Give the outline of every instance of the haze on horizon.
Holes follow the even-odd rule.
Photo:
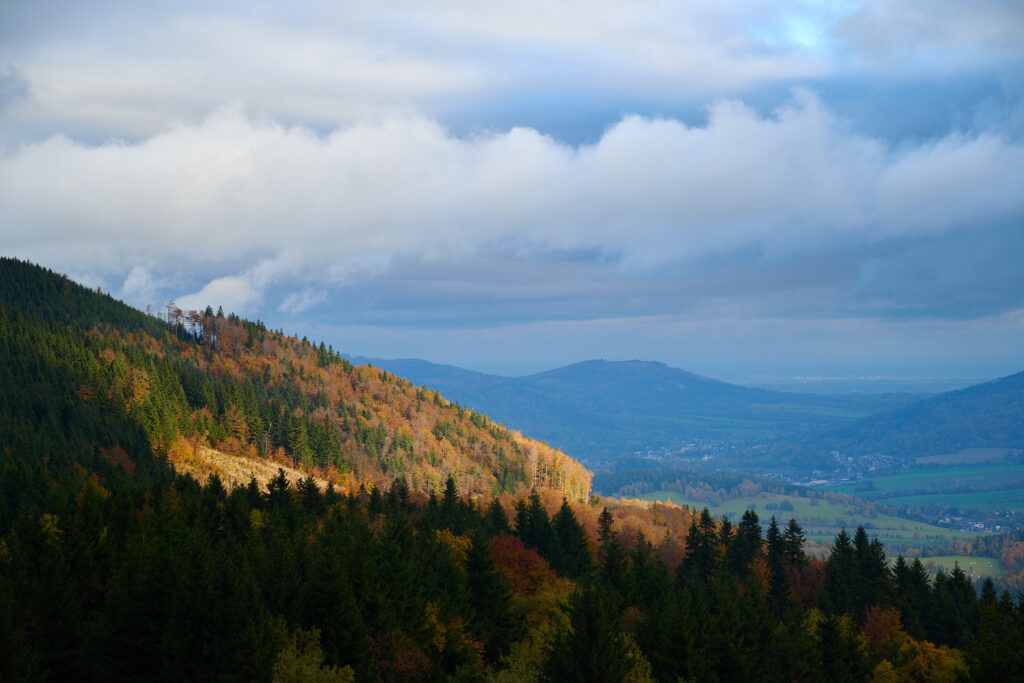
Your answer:
[[[0,236],[3,254],[38,262],[139,306],[218,307],[370,357],[416,357],[516,375],[591,358],[650,359],[722,379],[818,376],[982,379],[1024,370],[1024,7],[1018,2],[739,2],[692,6],[658,2],[447,2],[436,3],[291,3],[285,8],[269,3],[7,3],[0,7]]]

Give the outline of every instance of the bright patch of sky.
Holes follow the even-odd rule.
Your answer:
[[[5,254],[36,260],[143,307],[175,298],[187,307],[221,306],[362,356],[414,356],[484,369],[534,370],[591,357],[653,359],[723,377],[834,376],[989,376],[1024,369],[1024,175],[1024,5],[1012,0],[834,2],[739,0],[717,3],[595,0],[419,3],[338,3],[62,2],[4,3],[0,9],[0,236]]]

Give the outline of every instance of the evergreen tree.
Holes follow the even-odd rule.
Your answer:
[[[746,510],[743,514],[733,542],[730,547],[730,556],[727,558],[730,570],[736,577],[745,578],[749,572],[751,561],[762,554],[762,531],[757,514],[752,510]]]
[[[713,519],[705,507],[702,512],[692,520],[687,535],[684,559],[681,569],[685,574],[702,581],[708,581],[717,568],[718,562],[717,542],[718,538]]]
[[[975,680],[996,681],[1024,680],[1024,649],[1020,646],[1024,639],[1024,633],[1014,616],[1013,602],[1006,590],[1000,598],[996,598],[994,585],[990,578],[986,578],[982,588],[982,593],[979,605],[979,622],[971,653],[972,673]]]
[[[395,513],[399,513],[404,515],[408,514],[410,506],[410,493],[407,481],[404,476],[399,476],[394,479],[387,495],[386,505]]]
[[[719,536],[718,540],[723,552],[724,556],[727,562],[731,552],[731,546],[734,539],[734,531],[733,526],[727,516],[723,516],[719,529]]]
[[[805,540],[805,536],[802,528],[793,517],[791,518],[783,535],[783,554],[786,563],[792,566],[803,566],[808,562],[803,548]]]
[[[853,541],[854,555],[853,590],[853,614],[858,623],[862,621],[868,607],[873,605],[888,606],[892,605],[892,594],[893,590],[891,574],[882,544],[876,539],[869,541],[864,526],[859,526],[855,533]]]
[[[930,581],[926,569],[918,557],[908,564],[900,554],[894,566],[894,579],[896,598],[896,605],[900,611],[902,624],[907,633],[916,639],[923,639],[927,636],[925,624],[932,610],[931,605],[932,598]]]
[[[562,504],[552,521],[552,526],[560,547],[558,571],[569,578],[577,579],[588,574],[592,567],[592,561],[585,530],[579,522],[565,498],[563,498]]]
[[[300,418],[291,418],[288,434],[288,448],[295,462],[306,467],[311,467],[313,464],[313,451],[310,445],[306,423],[304,419]]]
[[[823,586],[823,608],[828,612],[834,615],[853,614],[855,605],[854,583],[856,576],[856,560],[853,547],[849,536],[844,527],[834,540],[833,549],[827,561]]]
[[[633,591],[630,603],[642,606],[649,610],[660,601],[664,600],[671,587],[668,570],[662,561],[654,554],[652,545],[642,533],[638,533],[635,545],[629,556],[630,562],[630,571],[629,584]]]
[[[514,523],[514,528],[516,536],[522,541],[525,546],[532,547],[528,542],[531,532],[529,511],[525,500],[519,500],[514,507],[515,514]]]
[[[325,499],[318,485],[312,475],[309,475],[299,480],[296,485],[296,490],[301,506],[309,513],[316,516],[322,515],[325,509]]]
[[[603,543],[607,541],[613,533],[614,519],[607,507],[604,507],[598,518],[598,537],[599,543]]]
[[[628,581],[629,579],[626,553],[614,529],[614,520],[608,509],[604,508],[599,518],[599,576],[607,588],[611,589],[615,599],[620,603],[629,593]]]
[[[469,586],[474,630],[485,643],[485,657],[492,663],[496,662],[501,655],[507,652],[512,643],[521,635],[520,622],[513,620],[511,610],[512,595],[509,586],[496,567],[490,552],[486,536],[481,533],[474,533],[466,558],[466,572]]]
[[[287,507],[291,505],[291,487],[283,468],[278,468],[278,474],[267,484],[267,492],[266,499],[269,506],[273,509],[278,509]]]
[[[789,587],[789,580],[786,570],[786,551],[784,537],[773,514],[766,536],[767,561],[770,574],[769,591],[769,597],[773,606],[777,610],[781,610],[787,599]]]
[[[834,615],[824,618],[818,627],[821,668],[820,674],[821,680],[853,683],[865,680],[869,674],[867,655],[864,645],[858,638],[852,622],[848,615]]]
[[[335,521],[329,523],[330,528],[318,539],[310,556],[310,567],[308,578],[302,583],[300,595],[300,622],[306,627],[319,629],[327,663],[335,665],[349,665],[364,676],[372,672],[372,662],[370,658],[371,641],[356,598],[348,570],[349,563],[343,552],[349,547],[341,538],[342,530]]]
[[[524,502],[521,509],[517,504],[516,513],[516,532],[526,547],[537,549],[539,553],[549,560],[554,558],[558,549],[552,529],[550,520],[537,492],[533,491],[530,496],[528,505]]]
[[[625,632],[619,619],[616,604],[609,600],[607,593],[593,586],[579,588],[570,598],[569,607],[570,622],[568,630],[559,634],[549,647],[543,673],[545,680],[588,683],[621,682],[637,669],[644,667],[643,655]]]
[[[507,516],[498,499],[496,498],[491,501],[486,512],[483,527],[484,532],[491,537],[501,534],[510,534],[510,529]]]
[[[956,564],[952,572],[947,573],[941,570],[937,573],[933,586],[932,610],[927,623],[928,638],[937,644],[958,647],[969,645],[977,629],[978,617],[977,597],[973,587],[961,568]]]

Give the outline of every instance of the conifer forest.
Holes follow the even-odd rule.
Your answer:
[[[589,473],[568,457],[375,369],[354,367],[327,349],[224,314],[149,316],[26,262],[5,259],[0,270],[0,439],[0,673],[4,680],[543,680],[587,681],[766,680],[1015,680],[1024,673],[1024,601],[985,582],[978,592],[960,567],[930,577],[919,560],[887,559],[884,545],[861,528],[838,533],[825,556],[808,556],[799,523],[749,510],[736,521],[677,506],[620,502],[591,495]],[[196,455],[203,449],[265,459],[277,472],[265,479],[226,477]]]

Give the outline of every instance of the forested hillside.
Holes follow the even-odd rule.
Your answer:
[[[1017,680],[1024,672],[1024,605],[985,586],[979,598],[960,569],[930,579],[919,560],[889,568],[882,545],[864,533],[840,534],[827,561],[804,556],[800,526],[770,523],[765,531],[752,511],[734,525],[702,513],[692,519],[680,554],[670,544],[623,533],[615,515],[604,509],[592,535],[566,501],[552,517],[536,495],[517,503],[512,520],[496,501],[481,508],[459,497],[452,479],[441,497],[417,504],[400,478],[384,493],[344,496],[306,480],[293,488],[282,475],[265,487],[237,487],[229,493],[215,475],[203,487],[189,477],[154,478],[145,487],[121,468],[98,475],[79,468],[49,482],[45,500],[21,507],[13,525],[4,529],[0,571],[0,676],[7,680],[144,680],[511,681],[842,680]]]
[[[587,499],[591,474],[566,455],[494,423],[485,415],[450,403],[434,391],[421,389],[376,368],[355,367],[328,348],[271,331],[262,325],[218,312],[181,311],[171,303],[158,320],[31,264],[5,259],[0,264],[0,318],[10,391],[3,398],[20,420],[6,431],[10,439],[32,424],[59,439],[59,433],[86,430],[74,444],[87,443],[109,453],[127,452],[130,461],[148,444],[174,462],[194,466],[206,446],[251,458],[267,458],[315,472],[345,490],[389,482],[396,476],[406,476],[412,490],[439,492],[448,474],[457,476],[465,493],[486,495],[549,486],[560,490],[572,500]],[[91,433],[114,415],[132,424],[139,444],[120,443],[117,437]]]
[[[329,349],[285,337],[253,323],[209,311],[187,315],[169,307],[162,322],[28,264],[3,260],[0,278],[0,680],[486,681],[869,680],[1019,680],[1024,674],[1024,601],[986,586],[978,597],[960,569],[930,579],[920,562],[888,564],[882,545],[861,529],[838,535],[827,558],[807,557],[801,526],[746,513],[735,523],[674,505],[604,500],[589,496],[589,473],[565,457],[376,369],[351,367]],[[212,471],[202,481],[174,470],[205,447],[298,465],[306,475],[293,485],[283,471],[268,481],[226,482]]]
[[[1012,375],[952,392],[947,392],[896,410],[885,412],[865,418],[822,437],[822,446],[850,455],[885,453],[904,459],[959,452],[966,449],[992,447],[1024,448],[1024,371]]]
[[[820,432],[774,440],[756,452],[745,453],[742,460],[747,467],[769,467],[794,473],[823,472],[845,469],[864,475],[868,469],[859,467],[858,463],[865,455],[873,459],[870,464],[891,472],[913,464],[920,458],[955,454],[973,449],[1024,449],[1024,371],[1011,375],[962,389],[943,393],[892,410],[888,410],[859,419],[847,425]]]

